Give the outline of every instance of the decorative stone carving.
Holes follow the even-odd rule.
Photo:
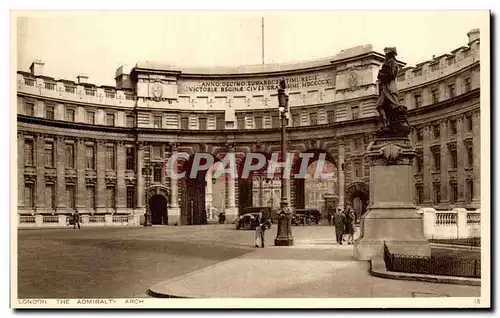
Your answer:
[[[171,142],[169,143],[170,149],[172,152],[177,151],[178,151],[179,143],[175,142]]]
[[[457,146],[456,141],[451,141],[447,143],[447,146],[450,151],[455,151],[457,150]]]
[[[416,156],[416,151],[411,147],[410,140],[406,137],[401,137],[399,138],[379,138],[369,144],[367,148],[366,156],[371,159],[372,165],[409,165],[412,163],[412,159]]]

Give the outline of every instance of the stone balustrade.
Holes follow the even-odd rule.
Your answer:
[[[120,215],[116,214],[94,215],[83,214],[81,217],[81,227],[109,227],[132,226],[140,226],[140,215]],[[38,214],[36,215],[19,215],[18,220],[18,228],[36,228],[73,227],[70,224],[71,216],[63,214],[55,215],[46,215]]]
[[[463,208],[456,208],[450,211],[437,211],[432,208],[422,208],[417,211],[422,214],[422,218],[424,227],[424,234],[429,239],[444,239],[465,238],[480,237],[481,228],[480,219],[480,210],[468,211]]]

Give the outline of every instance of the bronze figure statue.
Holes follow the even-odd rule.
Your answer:
[[[405,105],[400,104],[398,91],[396,85],[396,79],[399,69],[396,59],[397,51],[395,47],[389,47],[384,49],[385,57],[384,63],[378,74],[379,92],[379,97],[377,101],[377,109],[379,113],[382,124],[381,132],[390,134],[407,136],[410,132],[410,127],[407,118],[407,109]]]

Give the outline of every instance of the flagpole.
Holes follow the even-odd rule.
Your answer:
[[[262,37],[261,35],[262,41],[262,64],[264,64],[264,17],[262,17],[262,26],[261,24],[262,30]]]

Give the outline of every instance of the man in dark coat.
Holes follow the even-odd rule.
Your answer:
[[[333,222],[335,227],[336,239],[336,240],[338,244],[342,244],[343,238],[347,221],[346,218],[345,214],[339,209],[338,209],[333,218]]]
[[[74,228],[75,230],[78,226],[78,229],[80,229],[80,215],[78,210],[75,210],[74,213],[73,218],[74,216]]]

